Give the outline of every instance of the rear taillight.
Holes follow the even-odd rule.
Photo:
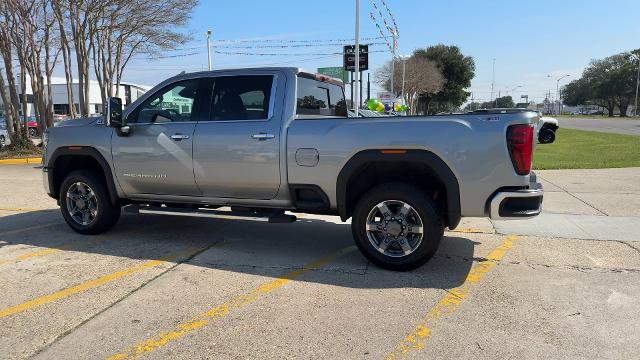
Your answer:
[[[530,173],[532,165],[533,141],[534,129],[532,125],[524,124],[526,125],[517,125],[509,127],[507,131],[507,143],[509,151],[515,170],[518,175],[527,175]]]

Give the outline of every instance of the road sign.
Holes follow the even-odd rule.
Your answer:
[[[341,67],[325,67],[321,68],[318,68],[317,71],[320,74],[337,79],[341,80],[345,84],[349,82],[348,76],[348,72],[346,71]]]
[[[348,45],[344,47],[344,70],[349,71],[355,71],[355,45]],[[368,45],[360,45],[360,71],[365,71],[369,69],[368,62]]]

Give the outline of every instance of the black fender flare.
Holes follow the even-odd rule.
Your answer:
[[[119,202],[118,194],[111,169],[109,164],[98,150],[92,147],[82,146],[68,146],[64,147],[61,147],[55,150],[47,162],[52,165],[45,167],[48,174],[48,180],[51,185],[53,193],[48,195],[58,200],[58,194],[60,189],[56,186],[54,181],[56,160],[63,156],[85,156],[90,157],[98,163],[105,175],[105,183],[106,183],[112,205],[116,206]]]
[[[352,176],[361,170],[368,164],[374,162],[402,162],[426,164],[440,179],[445,185],[447,192],[447,217],[449,228],[453,229],[457,227],[460,221],[461,217],[460,192],[458,179],[445,162],[438,155],[426,150],[404,150],[386,154],[379,150],[364,150],[354,155],[344,166],[341,170],[338,176],[336,190],[336,197],[338,213],[343,221],[347,220],[349,216],[347,206],[347,185]]]

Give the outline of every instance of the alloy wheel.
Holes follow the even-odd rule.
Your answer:
[[[412,206],[405,202],[396,200],[388,200],[380,203],[371,209],[367,217],[366,228],[367,237],[372,246],[386,256],[398,258],[411,255],[420,245],[423,239],[423,223],[419,214]]]

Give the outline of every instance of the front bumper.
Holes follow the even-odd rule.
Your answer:
[[[490,218],[494,220],[524,219],[534,217],[540,214],[542,210],[542,206],[544,191],[540,183],[535,182],[535,176],[532,176],[533,180],[528,189],[511,190],[499,191],[493,197],[490,202]]]

